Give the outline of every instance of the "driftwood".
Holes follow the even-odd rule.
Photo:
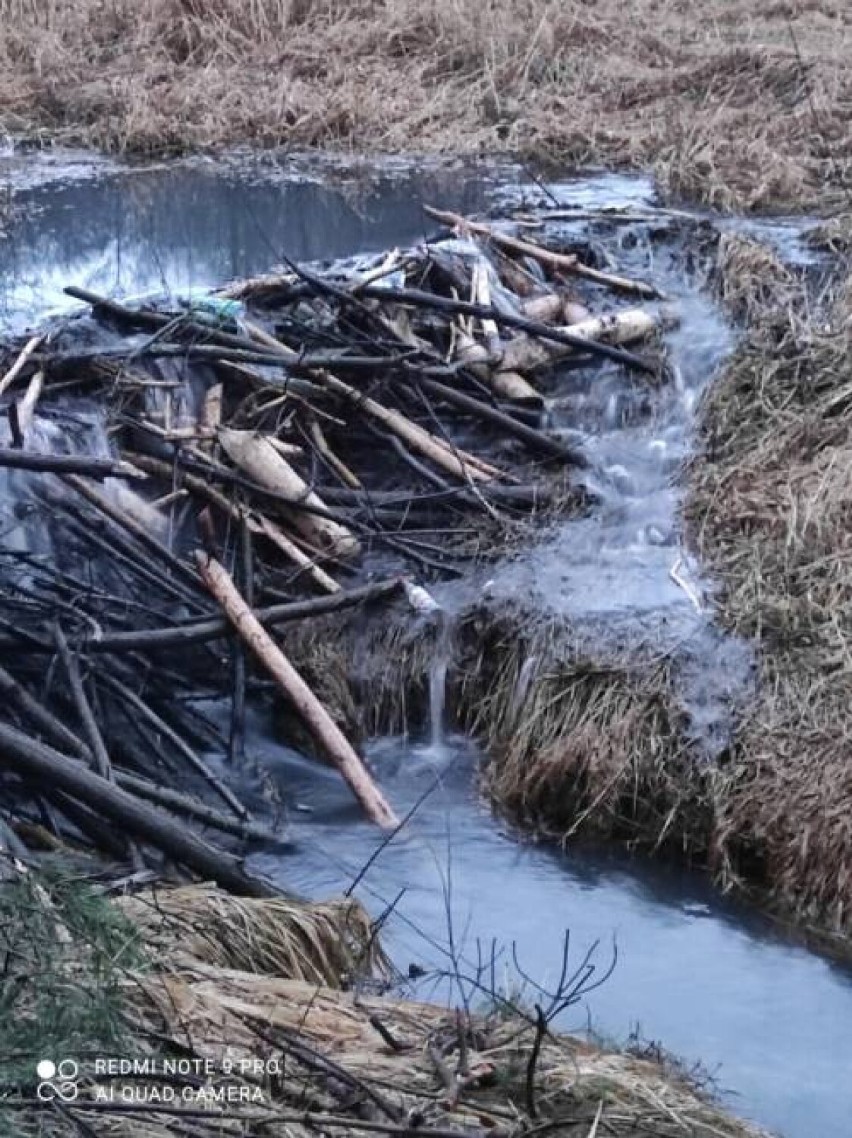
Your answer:
[[[360,759],[325,709],[243,600],[226,571],[217,561],[199,553],[196,560],[203,579],[242,639],[268,670],[312,734],[324,754],[340,771],[369,818],[385,830],[398,826],[398,819],[369,775]]]

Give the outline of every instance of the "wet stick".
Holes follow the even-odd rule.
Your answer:
[[[5,764],[39,785],[49,785],[108,820],[122,832],[128,833],[154,847],[207,880],[211,879],[234,893],[249,896],[279,896],[279,892],[266,883],[245,874],[237,859],[219,850],[191,833],[183,822],[178,822],[87,768],[81,763],[28,736],[5,723],[0,723],[0,744]]]
[[[508,235],[485,223],[472,221],[456,213],[441,211],[425,205],[423,210],[427,215],[452,229],[465,230],[486,237],[499,247],[520,256],[531,257],[552,271],[571,273],[607,286],[615,291],[634,294],[648,298],[659,298],[660,292],[652,285],[595,269],[580,262],[575,255],[559,253],[532,242]]]
[[[117,785],[138,797],[148,800],[166,809],[192,819],[212,828],[234,835],[248,841],[280,842],[282,838],[271,830],[248,821],[241,821],[223,814],[192,797],[134,774],[120,770],[115,770],[115,781]]]
[[[213,790],[231,809],[238,818],[247,819],[249,813],[230,788],[219,779],[210,771],[202,760],[180,735],[131,689],[112,674],[105,672],[102,678],[104,685],[115,693],[126,707],[133,708],[143,720],[149,724],[160,738],[165,738],[190,766],[197,773],[208,783]]]
[[[394,409],[387,408],[340,380],[324,373],[319,379],[330,391],[350,401],[359,410],[375,419],[412,448],[446,472],[465,481],[471,480],[484,482],[500,476],[500,471],[494,467],[483,469],[483,463],[461,450],[453,451],[441,441]]]
[[[276,524],[261,514],[249,513],[247,520],[252,533],[262,535],[299,568],[323,591],[329,593],[338,592],[341,587],[330,575]],[[192,494],[210,503],[235,522],[240,523],[243,513],[232,501],[202,478],[175,467],[165,461],[145,455],[135,455],[133,461],[142,470],[171,482],[176,479]]]
[[[142,474],[127,462],[117,460],[96,458],[86,455],[68,455],[46,454],[30,451],[24,451],[14,448],[0,448],[0,468],[13,468],[37,472],[63,474],[82,474],[100,480],[110,477],[135,478],[143,478]],[[19,417],[18,421],[21,432],[26,432]]]
[[[38,335],[31,338],[25,345],[12,365],[0,380],[0,396],[8,389],[22,371],[30,357],[43,344],[44,336]]]
[[[73,474],[63,475],[63,481],[74,489],[108,518],[134,536],[148,551],[152,553],[178,577],[191,585],[197,590],[201,588],[197,575],[159,541],[151,536],[145,528],[83,479]]]
[[[77,659],[72,653],[64,634],[59,624],[55,624],[53,630],[54,640],[67,677],[70,691],[92,755],[94,767],[103,778],[112,779],[112,765],[84,688]]]
[[[370,819],[385,830],[395,827],[399,821],[368,773],[361,760],[323,706],[281,650],[270,637],[239,593],[227,572],[218,561],[199,551],[195,558],[201,576],[239,635],[267,669],[310,731],[322,751],[339,770]]]
[[[504,432],[517,438],[533,450],[553,458],[579,465],[585,465],[586,460],[581,454],[549,435],[525,424],[494,407],[465,393],[430,379],[424,378],[419,381],[423,389],[438,398],[502,428]]]

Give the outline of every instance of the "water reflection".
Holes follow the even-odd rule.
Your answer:
[[[371,171],[369,178],[349,177],[328,182],[286,177],[275,166],[254,171],[193,163],[136,172],[106,173],[87,181],[51,182],[30,188],[15,196],[15,210],[0,244],[0,321],[13,327],[28,323],[46,311],[69,306],[61,290],[71,283],[114,295],[164,291],[181,292],[215,285],[231,278],[267,270],[285,255],[295,260],[327,259],[407,244],[424,237],[432,229],[420,206],[429,199],[466,212],[483,208],[493,183],[488,169],[469,167]]]

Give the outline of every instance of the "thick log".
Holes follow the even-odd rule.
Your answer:
[[[645,339],[659,328],[662,322],[659,316],[641,309],[633,308],[585,320],[570,326],[572,336],[585,341],[587,347],[591,342],[618,345]],[[575,348],[550,340],[536,339],[520,335],[506,345],[501,366],[509,370],[531,370],[548,365],[574,352]]]
[[[202,577],[239,635],[267,669],[299,715],[325,755],[339,770],[370,819],[385,830],[399,825],[396,816],[365,768],[361,760],[323,706],[281,650],[270,637],[243,599],[223,566],[200,551],[196,559]]]
[[[86,768],[82,763],[63,754],[4,723],[0,723],[0,755],[5,763],[27,779],[59,790],[111,820],[119,829],[158,849],[171,859],[185,866],[205,879],[213,880],[224,888],[241,895],[264,897],[279,896],[278,892],[266,883],[245,874],[237,859],[219,850],[191,833],[185,826]]]
[[[516,372],[502,369],[495,370],[495,360],[485,345],[478,343],[464,331],[458,331],[457,336],[458,359],[479,379],[485,383],[498,395],[512,401],[534,406],[541,406],[544,400],[538,391],[522,376]]]
[[[246,431],[222,428],[217,432],[220,443],[231,460],[255,481],[267,489],[294,503],[302,502],[309,506],[326,511],[326,506],[267,439]],[[325,517],[304,511],[294,511],[291,518],[293,526],[306,536],[336,556],[347,557],[356,555],[360,549],[357,539],[343,526]]]

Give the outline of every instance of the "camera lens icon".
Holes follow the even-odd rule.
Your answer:
[[[46,1058],[37,1064],[36,1073],[40,1081],[36,1090],[38,1099],[45,1102],[49,1102],[58,1099],[64,1102],[74,1102],[78,1095],[77,1079],[79,1072],[79,1065],[72,1059],[64,1059],[57,1064]]]

